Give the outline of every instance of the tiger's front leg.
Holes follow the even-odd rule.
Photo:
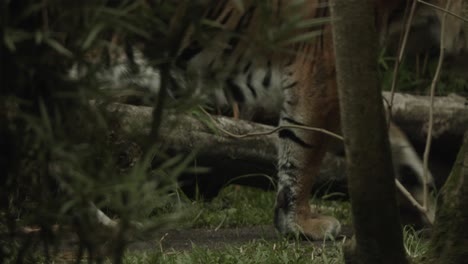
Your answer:
[[[333,217],[321,215],[311,210],[309,203],[312,187],[318,174],[322,160],[326,152],[330,136],[322,133],[294,128],[279,131],[278,168],[278,189],[275,208],[275,226],[283,234],[300,234],[315,240],[334,237],[340,232],[341,226],[338,220]],[[299,58],[300,70],[292,64],[285,71],[286,80],[282,83],[289,83],[284,90],[285,97],[282,112],[280,118],[280,125],[300,125],[323,128],[334,131],[338,130],[339,124],[339,111],[335,77],[334,63],[327,55],[327,51],[315,57],[315,63],[306,59]]]
[[[320,166],[325,153],[327,138],[315,132],[306,131],[300,131],[296,129],[287,129],[280,133],[280,138],[278,168],[278,190],[275,209],[275,223],[276,227],[281,233],[288,234],[301,234],[315,240],[320,240],[324,238],[334,237],[340,232],[341,226],[338,220],[332,217],[321,215],[312,211],[309,202],[312,187],[319,171]],[[284,126],[292,124],[288,122],[282,122]],[[311,134],[301,138],[307,133]]]

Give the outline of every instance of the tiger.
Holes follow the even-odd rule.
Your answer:
[[[176,59],[178,67],[172,73],[187,86],[220,86],[210,96],[217,105],[226,105],[233,100],[239,104],[241,117],[249,119],[269,113],[279,117],[278,125],[283,126],[296,125],[322,128],[331,131],[340,131],[339,105],[337,91],[335,58],[328,0],[295,1],[291,0],[272,0],[264,1],[244,0],[239,7],[239,1],[225,0],[221,1],[206,1],[204,14],[205,18],[221,26],[223,30],[212,34],[208,45],[203,45],[187,36]],[[314,211],[308,203],[311,190],[318,177],[320,166],[331,140],[326,134],[287,128],[279,132],[277,167],[278,180],[274,210],[274,225],[281,234],[303,235],[315,241],[338,236],[342,224],[334,217],[320,214]],[[392,155],[397,178],[403,178],[402,168],[409,168],[417,176],[411,189],[417,200],[422,201],[422,163],[404,133],[392,124],[389,132],[392,149]],[[375,0],[375,27],[379,33],[381,46],[390,45],[401,32],[408,0]],[[433,8],[418,4],[412,29],[425,37],[425,46],[438,47],[442,14]],[[467,45],[465,37],[468,33],[458,20],[450,16],[445,37],[445,51],[456,55],[466,51]],[[309,34],[315,36],[304,41],[288,41],[279,38],[281,50],[257,48],[256,43],[266,36],[266,28],[261,26],[264,18],[271,23],[267,25],[291,40]],[[463,0],[453,0],[449,10],[455,13],[468,6]],[[438,7],[445,7],[445,0],[426,1]],[[299,26],[290,30],[283,30],[291,21],[299,22]],[[433,217],[435,205],[432,201],[429,205],[429,214]],[[427,184],[433,184],[430,176]],[[149,82],[160,82],[157,78]],[[322,22],[313,24],[314,19]]]

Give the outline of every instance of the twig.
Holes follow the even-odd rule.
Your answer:
[[[395,179],[396,186],[399,191],[409,200],[414,207],[424,215],[430,224],[433,224],[434,220],[434,218],[429,216],[428,212],[427,207],[421,205],[412,195],[400,182],[398,179]]]
[[[162,242],[163,242],[168,235],[168,233],[166,233],[160,238],[159,243],[160,251],[164,256],[164,251]]]
[[[400,66],[406,47],[407,41],[409,34],[414,15],[416,7],[418,1],[414,0],[412,4],[410,12],[407,21],[406,21],[403,39],[400,46],[399,51],[398,57],[395,63],[394,68],[392,81],[391,92],[390,102],[388,108],[388,114],[391,115],[394,97],[394,95],[396,88],[397,77],[399,69],[399,64]],[[388,119],[390,123],[390,118],[388,118]]]
[[[439,79],[443,61],[445,48],[444,49],[445,43],[445,27],[447,15],[449,13],[445,12],[443,15],[441,23],[440,42],[440,51],[439,58],[436,70],[431,84],[430,95],[429,121],[428,128],[428,132],[426,140],[426,144],[423,156],[423,176],[424,181],[423,192],[423,207],[427,208],[428,192],[427,181],[428,183],[428,162],[431,145],[432,139],[433,122],[434,102],[435,87]],[[451,0],[447,0],[446,9],[450,8]]]
[[[448,10],[448,4],[447,7],[445,9],[433,4],[428,3],[428,2],[421,0],[415,0],[418,2],[426,5],[441,11],[445,13],[446,14],[448,14],[462,20],[463,21],[467,23],[468,23],[468,19],[454,13]],[[449,4],[450,0],[448,2]]]
[[[278,126],[271,130],[263,132],[257,132],[242,134],[235,134],[226,130],[223,128],[217,125],[217,121],[212,117],[212,115],[207,112],[202,108],[200,107],[201,111],[210,118],[210,119],[219,131],[231,137],[240,139],[241,138],[261,136],[269,135],[282,130],[294,128],[295,129],[300,129],[310,131],[320,132],[340,140],[342,141],[344,140],[342,136],[332,132],[325,129],[313,127],[304,126],[296,125],[288,125]]]
[[[48,12],[48,8],[47,10],[48,5],[47,0],[43,0],[42,3],[43,6],[42,7],[41,11],[42,17],[42,27],[43,33],[47,33],[49,29]]]

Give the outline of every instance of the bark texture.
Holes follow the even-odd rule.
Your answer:
[[[444,264],[454,264],[467,263],[468,259],[468,233],[466,229],[468,225],[468,130],[464,137],[464,143],[460,150],[451,174],[443,187],[439,196],[438,207],[436,215],[436,222],[428,253],[428,259],[423,263]]]
[[[198,166],[210,167],[211,171],[202,175],[198,175],[198,179],[194,179],[197,175],[183,175],[182,180],[188,184],[192,181],[198,181],[199,188],[205,188],[209,196],[216,195],[216,189],[242,175],[250,175],[249,177],[241,178],[235,182],[264,188],[273,187],[271,180],[264,176],[264,174],[276,178],[277,148],[277,134],[243,138],[234,138],[219,131],[219,127],[235,134],[255,133],[273,130],[273,127],[256,123],[219,116],[212,116],[212,121],[204,116],[173,114],[166,117],[160,128],[161,147],[173,153],[188,153],[196,151],[196,161]],[[120,138],[143,138],[150,128],[152,108],[148,107],[119,104],[112,104],[107,108],[117,120],[120,128]],[[316,188],[323,188],[334,182],[334,190],[344,192],[346,188],[345,164],[343,158],[329,153],[325,157]]]
[[[434,98],[434,125],[432,134],[434,140],[445,148],[455,148],[454,153],[458,152],[459,145],[463,138],[463,134],[468,128],[468,99],[454,94],[446,96],[438,96]],[[392,120],[396,123],[417,143],[425,142],[428,128],[428,116],[430,104],[430,96],[419,96],[399,93],[395,93],[392,110]],[[390,100],[391,94],[388,92],[383,92],[383,96],[388,103]]]
[[[374,1],[350,1],[332,0],[331,5],[333,24],[334,43],[337,65],[337,77],[340,101],[342,124],[342,129],[345,139],[345,148],[347,160],[348,184],[352,207],[353,223],[355,234],[353,243],[345,248],[345,262],[350,263],[370,264],[381,263],[387,264],[407,263],[403,243],[402,230],[397,206],[396,193],[391,162],[390,148],[388,139],[377,71],[377,46],[378,40],[374,24]]]
[[[182,115],[171,114],[161,125],[160,137],[165,146],[174,153],[189,153],[195,150],[198,152],[196,157],[198,165],[212,168],[209,174],[200,175],[198,179],[189,179],[195,175],[183,175],[187,182],[198,180],[202,178],[206,179],[203,187],[210,191],[241,175],[251,174],[276,176],[277,139],[276,135],[269,135],[239,139],[234,138],[220,132],[213,124],[214,119],[217,126],[236,134],[241,134],[265,131],[271,131],[273,127],[256,123],[219,116],[213,116],[213,120],[209,120],[206,116]],[[434,139],[437,150],[451,157],[457,152],[462,139],[461,127],[468,129],[468,108],[464,104],[465,99],[458,96],[448,96],[435,98],[436,116],[436,130],[439,131]],[[410,132],[409,137],[414,141],[423,142],[426,134],[429,99],[427,96],[417,96],[396,93],[393,108],[393,118],[404,130]],[[139,139],[145,138],[150,128],[152,108],[148,107],[122,104],[111,104],[108,109],[115,112],[116,123],[120,123],[122,138],[129,140],[129,134],[138,134],[133,137]],[[315,188],[321,189],[333,186],[333,192],[347,192],[344,158],[327,152]],[[238,183],[265,188],[272,185],[270,180],[262,176],[257,177],[247,177]],[[437,172],[437,180],[442,182],[448,174],[445,169]],[[384,92],[383,96],[388,99],[390,94]],[[123,148],[129,150],[128,146],[124,144]],[[209,186],[216,183],[217,186]],[[212,195],[216,195],[214,190]]]

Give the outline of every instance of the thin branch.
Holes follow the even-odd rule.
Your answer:
[[[42,6],[43,5],[41,10],[42,18],[42,29],[44,33],[48,32],[49,28],[48,13],[48,5],[47,0],[43,0],[42,2]]]
[[[394,67],[392,83],[391,88],[391,95],[390,102],[388,106],[388,113],[391,113],[391,109],[393,105],[393,95],[396,90],[396,85],[397,77],[399,69],[406,46],[407,41],[410,29],[414,15],[417,2],[431,7],[440,11],[444,12],[445,14],[444,16],[448,14],[457,18],[467,23],[468,23],[468,19],[454,13],[448,10],[448,7],[442,8],[436,5],[427,2],[422,0],[414,0],[412,4],[411,9],[408,20],[406,21],[404,35],[402,43],[401,43],[398,57]],[[390,120],[390,118],[387,119]]]
[[[442,11],[446,14],[448,14],[457,18],[467,23],[468,23],[468,19],[454,13],[448,10],[448,7],[445,8],[445,9],[433,4],[431,4],[425,1],[421,0],[415,0],[418,2],[426,5],[436,9]]]
[[[430,95],[429,122],[428,127],[428,132],[426,140],[426,144],[424,153],[423,158],[423,176],[424,181],[423,192],[424,201],[423,203],[423,207],[427,208],[428,192],[427,181],[428,183],[428,162],[431,145],[432,139],[433,122],[434,102],[434,97],[436,85],[439,79],[443,61],[444,57],[445,45],[445,27],[447,15],[449,13],[445,12],[442,18],[441,24],[440,41],[440,51],[439,58],[437,66],[436,71],[431,84]],[[451,0],[447,0],[446,9],[450,8]]]
[[[218,126],[216,121],[212,116],[212,115],[207,112],[202,108],[200,107],[201,111],[210,118],[210,119],[219,131],[231,137],[240,139],[241,138],[261,136],[269,135],[285,129],[289,129],[293,128],[296,129],[300,129],[310,131],[320,132],[340,140],[343,141],[343,137],[342,136],[332,132],[325,129],[305,126],[296,125],[292,125],[278,126],[271,130],[263,132],[257,132],[242,134],[235,134],[228,131]]]
[[[394,96],[393,96],[396,90],[397,77],[399,69],[399,65],[400,65],[405,51],[408,38],[411,26],[413,20],[416,7],[417,3],[417,0],[414,0],[412,4],[410,12],[407,21],[406,21],[403,39],[400,46],[399,51],[398,57],[395,63],[394,68],[392,81],[391,92],[390,102],[388,108],[388,114],[391,115],[391,111],[393,104]],[[390,123],[390,118],[388,118],[388,119]]]
[[[398,179],[395,179],[396,186],[401,193],[406,197],[417,210],[421,212],[421,214],[425,216],[425,217],[431,225],[432,224],[434,223],[434,218],[430,216],[429,215],[427,208],[427,207],[420,205],[420,204],[412,195],[400,182]]]

